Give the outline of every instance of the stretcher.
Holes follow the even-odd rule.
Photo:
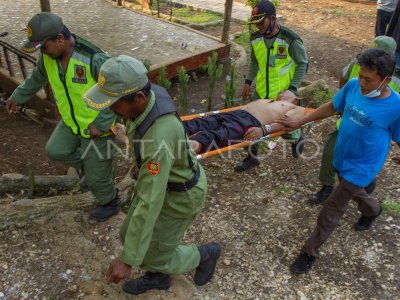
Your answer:
[[[206,152],[201,154],[197,154],[197,159],[200,160],[212,157],[224,153],[238,149],[246,148],[255,144],[275,138],[283,135],[289,132],[287,131],[280,131],[268,134],[264,136],[259,139],[250,141],[246,140],[245,141],[230,145],[226,147],[220,148]],[[207,116],[220,113],[236,110],[241,108],[241,105],[236,107],[230,108],[213,111],[208,112],[189,115],[180,117],[182,121],[190,120]],[[306,114],[309,114],[314,109],[310,108],[306,108]],[[304,124],[302,128],[308,127],[314,122]]]
[[[289,131],[279,131],[274,133],[263,136],[259,139],[250,141],[246,140],[241,142],[224,147],[213,150],[200,154],[196,155],[197,160],[201,160],[225,153],[231,151],[248,147],[258,143],[272,139],[284,135]],[[212,111],[208,112],[182,116],[179,118],[183,121],[191,120],[197,118],[205,117],[207,116],[235,110],[239,109],[243,106],[239,106],[230,108]],[[306,114],[309,114],[314,109],[310,108],[306,108]],[[309,122],[311,123],[304,124],[302,128],[309,127],[314,122]],[[117,134],[115,126],[109,129],[116,135]]]

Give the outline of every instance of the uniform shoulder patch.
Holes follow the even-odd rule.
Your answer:
[[[148,163],[147,164],[147,169],[151,175],[155,176],[156,175],[157,175],[160,169],[160,167],[158,163],[153,161],[152,161]]]

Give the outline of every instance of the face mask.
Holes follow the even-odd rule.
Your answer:
[[[368,93],[362,96],[364,96],[370,98],[376,98],[380,96],[381,95],[381,91],[380,89],[383,83],[387,77],[385,77],[378,87],[379,88],[375,89]]]
[[[269,18],[269,23],[270,21],[269,27],[264,34],[267,35],[271,34],[272,30],[273,32],[274,26],[276,24],[272,24],[272,18],[271,16],[267,17]]]

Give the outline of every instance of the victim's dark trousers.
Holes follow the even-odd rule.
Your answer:
[[[201,152],[204,152],[223,147],[243,141],[243,134],[251,127],[259,127],[261,126],[260,122],[256,118],[246,111],[242,110],[234,110],[234,111],[216,114],[201,118],[194,119],[183,122],[184,127],[191,140],[194,140],[202,144]]]
[[[348,206],[351,199],[355,201],[358,205],[358,210],[365,216],[374,216],[378,215],[380,208],[379,203],[368,194],[367,193],[364,188],[355,185],[341,178],[337,187],[332,192],[329,197],[325,202],[324,205],[319,214],[316,227],[311,235],[305,243],[302,249],[304,252],[310,255],[316,256],[319,248],[329,237],[338,225],[340,220],[343,216]]]

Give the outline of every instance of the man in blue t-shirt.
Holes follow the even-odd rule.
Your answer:
[[[301,253],[291,267],[291,271],[296,274],[306,273],[310,270],[318,253],[318,249],[328,238],[335,229],[346,210],[351,199],[357,203],[361,216],[355,225],[355,229],[359,231],[368,229],[372,226],[373,222],[381,213],[383,209],[381,205],[367,193],[365,189],[380,171],[388,154],[391,138],[400,146],[400,96],[388,86],[395,67],[394,57],[382,49],[368,49],[356,59],[360,67],[358,79],[352,79],[335,95],[334,100],[321,106],[313,112],[299,121],[295,121],[286,116],[278,121],[289,129],[297,128],[306,123],[331,116],[339,111],[343,116],[334,153],[334,160],[333,164],[338,173],[339,183],[326,201],[318,217],[316,228],[303,246]]]

